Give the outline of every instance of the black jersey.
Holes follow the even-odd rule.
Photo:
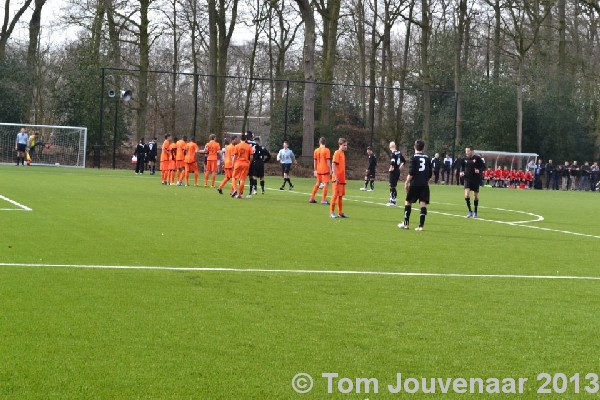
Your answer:
[[[432,174],[431,162],[428,156],[422,153],[415,153],[410,160],[409,165],[409,170],[408,174],[412,176],[410,184],[412,186],[428,186],[428,182],[431,178]]]
[[[377,159],[374,154],[372,154],[368,156],[368,162],[369,162],[368,166],[368,170],[371,171],[375,171],[376,169],[377,163]]]
[[[156,142],[152,141],[148,143],[148,155],[156,157],[157,155],[157,146]]]
[[[394,151],[392,154],[390,164],[393,168],[393,170],[389,172],[395,174],[399,174],[400,170],[400,166],[406,162],[405,158],[402,155],[400,151]]]
[[[433,158],[431,161],[432,167],[434,171],[439,171],[441,167],[441,160],[438,158]]]
[[[480,175],[485,169],[485,164],[482,158],[478,155],[474,155],[470,158],[463,158],[461,162],[461,167],[460,171],[464,173],[464,178],[469,180],[480,179]],[[478,172],[474,172],[477,168]]]
[[[253,164],[254,163],[258,163],[263,164],[269,161],[271,157],[270,153],[263,147],[255,143],[254,144]]]

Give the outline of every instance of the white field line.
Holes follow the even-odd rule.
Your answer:
[[[525,224],[543,221],[544,217],[540,215],[523,211],[481,206],[479,208],[485,208],[502,211],[517,213],[531,216],[536,218],[532,220],[512,221],[502,221],[482,218],[478,218],[475,220],[521,227],[540,230],[548,232],[566,234],[597,239],[600,239],[600,235],[595,235],[557,229],[546,228],[537,226],[525,225]],[[466,218],[465,215],[454,214],[450,213],[431,210],[428,210],[428,213],[460,218]],[[386,206],[386,204],[373,201],[361,200],[344,197],[345,200],[356,202]],[[437,203],[433,202],[432,204],[437,204],[453,206],[457,206],[456,204],[446,203]],[[310,193],[305,193],[291,190],[292,193],[306,195],[310,196]],[[269,190],[277,190],[269,188]]]
[[[2,211],[32,211],[32,209],[26,206],[8,198],[2,195],[0,195],[0,199],[4,200],[20,208],[18,209],[0,209]]]
[[[293,269],[289,270],[275,269],[255,269],[233,268],[199,267],[179,267],[145,266],[107,265],[49,264],[31,263],[0,263],[0,267],[25,267],[48,268],[96,269],[140,270],[181,271],[212,272],[255,273],[296,274],[339,275],[359,275],[382,276],[419,277],[467,278],[524,279],[561,280],[579,280],[600,281],[600,277],[590,276],[534,275],[492,274],[470,274],[448,273],[401,272],[367,271],[337,270],[315,270]]]

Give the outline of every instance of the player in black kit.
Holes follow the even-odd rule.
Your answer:
[[[427,155],[423,154],[425,143],[421,140],[416,140],[414,146],[415,153],[409,161],[409,171],[404,186],[406,193],[404,218],[404,222],[397,226],[402,229],[409,229],[409,224],[412,204],[419,201],[420,205],[420,215],[419,226],[414,230],[422,231],[424,226],[427,210],[426,206],[430,201],[429,181],[432,175],[431,161]]]
[[[477,218],[478,205],[479,201],[478,195],[481,177],[481,173],[485,170],[485,164],[481,157],[473,153],[473,146],[469,146],[465,148],[465,153],[466,157],[462,159],[460,166],[460,177],[464,179],[464,188],[465,200],[468,210],[467,218]],[[472,190],[474,193],[474,211],[472,211],[470,193]]]
[[[397,150],[395,142],[390,142],[389,147],[391,153],[391,157],[389,169],[390,198],[389,203],[385,204],[388,206],[395,207],[396,205],[397,191],[396,187],[400,176],[400,169],[404,164],[406,160],[398,150]]]
[[[368,163],[368,167],[365,173],[364,187],[359,189],[362,191],[374,191],[374,185],[375,177],[376,173],[377,159],[373,152],[372,147],[367,147]],[[367,189],[367,187],[369,184],[371,188]]]
[[[248,197],[253,194],[255,195],[257,192],[257,181],[259,178],[260,182],[261,190],[262,194],[265,194],[264,169],[264,164],[268,162],[271,158],[271,156],[267,149],[266,149],[260,145],[260,138],[257,137],[254,141],[254,151],[252,165],[251,169],[253,174],[252,179],[255,185],[250,187],[250,193]]]

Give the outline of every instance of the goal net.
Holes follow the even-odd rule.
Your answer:
[[[17,133],[24,127],[30,138],[30,145],[29,152],[31,165],[46,165],[66,167],[85,167],[87,136],[87,128],[79,127],[17,124],[0,123],[0,164],[16,163],[16,152],[15,148]],[[35,135],[33,141],[31,135]]]
[[[536,163],[539,155],[534,153],[518,153],[494,151],[474,150],[474,154],[480,155],[484,160],[487,167],[491,167],[494,169],[502,168],[506,166],[509,170],[517,169],[521,170],[526,168],[531,165]]]

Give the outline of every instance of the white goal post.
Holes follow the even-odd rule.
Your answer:
[[[31,161],[31,165],[41,165],[84,168],[86,160],[87,128],[83,127],[20,124],[6,123],[0,123],[0,164],[16,164],[16,153],[15,146],[17,134],[22,128],[26,129],[28,135],[35,134],[35,142],[32,149],[28,148]]]
[[[539,155],[535,153],[519,153],[496,151],[474,150],[474,154],[480,155],[484,160],[487,167],[491,167],[495,169],[506,166],[509,170],[526,168],[530,162],[536,163]]]

